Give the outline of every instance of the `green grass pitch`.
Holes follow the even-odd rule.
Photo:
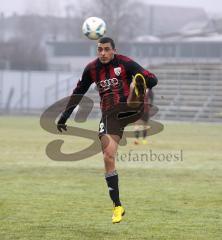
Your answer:
[[[126,156],[130,152],[136,154],[151,150],[157,154],[178,154],[182,149],[182,159],[174,161],[154,160],[142,161],[133,159],[117,160],[117,167],[120,179],[121,200],[126,209],[126,214],[121,224],[111,224],[112,206],[104,179],[103,161],[101,153],[84,160],[76,162],[56,162],[49,159],[45,153],[45,147],[51,141],[57,139],[65,139],[65,144],[62,148],[63,152],[70,153],[83,149],[91,142],[87,139],[68,136],[61,136],[50,134],[39,127],[39,118],[11,117],[0,117],[0,240],[7,240],[72,240],[114,240],[150,240],[220,240],[222,235],[222,124],[184,123],[164,123],[165,128],[163,132],[148,138],[149,145],[134,146],[133,139],[128,139],[128,145],[119,148],[119,156]],[[78,125],[98,130],[98,121],[89,121]]]

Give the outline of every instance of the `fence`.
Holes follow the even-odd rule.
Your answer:
[[[158,86],[155,89],[155,99],[154,103],[159,107],[159,112],[155,118],[159,119],[176,120],[203,121],[217,121],[222,122],[222,65],[218,64],[200,64],[196,65],[186,64],[168,64],[151,69],[157,76],[159,80]],[[75,86],[81,74],[80,72],[71,73],[69,72],[22,72],[0,71],[0,110],[1,114],[41,114],[42,111],[58,100],[71,94],[72,90]],[[98,92],[91,90],[86,94],[93,99],[95,103],[93,116],[100,116]]]

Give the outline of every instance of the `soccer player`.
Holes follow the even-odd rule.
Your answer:
[[[154,94],[152,90],[153,89],[149,89],[148,91],[147,89],[144,99],[144,112],[141,118],[135,124],[135,139],[134,144],[137,145],[139,144],[139,139],[141,131],[139,130],[142,130],[142,134],[143,139],[142,140],[142,144],[144,144],[144,145],[148,143],[146,138],[147,136],[148,129],[150,128],[148,125],[149,120],[150,116],[149,115],[150,107],[152,106],[154,98]],[[142,126],[142,129],[141,128]]]
[[[87,91],[92,83],[96,84],[98,89],[101,101],[100,104],[102,113],[102,117],[99,126],[99,137],[103,154],[105,169],[105,178],[108,186],[109,194],[114,206],[113,210],[112,221],[114,223],[118,223],[121,221],[125,211],[121,203],[119,195],[118,176],[115,165],[115,156],[117,152],[118,145],[122,137],[124,128],[129,123],[134,122],[140,118],[143,112],[143,108],[144,96],[147,88],[151,89],[153,87],[157,84],[157,79],[154,74],[144,69],[136,62],[125,56],[117,54],[114,41],[110,38],[104,37],[99,39],[97,45],[97,52],[98,58],[88,64],[84,70],[81,78],[78,82],[71,96],[65,109],[57,123],[57,127],[60,132],[63,130],[67,130],[66,122],[75,108],[80,102],[82,97]]]

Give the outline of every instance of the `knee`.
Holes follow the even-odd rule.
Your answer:
[[[115,158],[115,156],[109,152],[105,151],[103,154],[104,161],[108,163],[113,162]]]

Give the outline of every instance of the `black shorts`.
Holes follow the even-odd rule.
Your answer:
[[[123,109],[119,108],[116,108],[118,109],[109,112],[103,113],[99,126],[99,137],[101,138],[102,136],[107,134],[112,135],[118,135],[121,139],[125,128],[128,124],[133,123],[140,119],[141,118],[143,114],[144,106],[142,103],[139,107],[135,108],[126,107],[126,105]]]

